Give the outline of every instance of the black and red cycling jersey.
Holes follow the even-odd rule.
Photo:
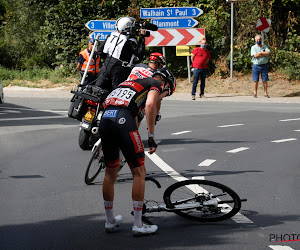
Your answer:
[[[109,94],[105,100],[103,104],[104,108],[111,106],[125,107],[130,110],[133,117],[137,116],[138,114],[145,106],[146,101],[149,90],[154,90],[161,94],[164,86],[162,82],[151,78],[145,78],[143,79],[138,79],[134,81],[126,81],[118,85],[118,87]]]

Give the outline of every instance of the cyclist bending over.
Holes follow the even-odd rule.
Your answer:
[[[132,200],[133,200],[134,220],[132,231],[133,235],[144,235],[154,233],[159,228],[155,225],[146,225],[142,223],[142,214],[145,186],[145,180],[146,170],[144,164],[145,157],[143,144],[136,123],[136,118],[141,110],[145,107],[147,125],[148,127],[148,136],[149,154],[155,153],[157,146],[154,135],[157,110],[157,102],[164,97],[172,94],[175,90],[176,85],[174,76],[168,69],[163,68],[156,71],[151,78],[140,79],[126,81],[120,84],[117,89],[113,90],[106,99],[103,104],[105,108],[101,119],[99,132],[102,140],[102,145],[106,167],[103,185],[103,195],[106,218],[105,228],[106,232],[113,232],[122,223],[122,215],[113,216],[114,184],[117,178],[120,163],[119,150],[121,150],[131,170],[133,177]]]
[[[164,56],[160,53],[156,52],[150,54],[148,66],[147,64],[136,64],[134,68],[132,70],[127,80],[130,80],[143,79],[148,77],[152,77],[156,70],[158,70],[164,67],[166,67],[166,60]],[[138,128],[140,124],[143,119],[145,114],[144,110],[142,110],[139,114],[137,118]],[[161,99],[157,104],[157,112],[156,121],[159,121],[161,118],[160,112],[159,114],[161,103]]]

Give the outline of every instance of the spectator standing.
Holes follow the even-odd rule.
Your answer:
[[[87,74],[83,84],[85,86],[89,84],[95,84],[97,77],[97,75],[99,71],[100,57],[97,51],[95,49],[90,65],[89,65]],[[79,56],[76,70],[79,71],[81,75],[82,78],[87,67],[88,62],[95,42],[95,38],[91,38],[88,44],[88,48],[87,48],[79,53]]]
[[[255,39],[256,44],[251,47],[251,53],[253,66],[252,69],[252,79],[254,83],[254,98],[257,98],[257,91],[259,79],[260,74],[262,79],[262,80],[264,88],[264,95],[266,98],[270,98],[267,92],[267,81],[269,80],[268,75],[268,62],[270,54],[270,51],[266,45],[262,45],[262,39],[261,35],[257,35],[256,34]]]
[[[199,79],[201,80],[200,91],[200,98],[204,98],[205,81],[207,73],[207,64],[211,57],[210,53],[207,49],[207,43],[205,39],[202,40],[197,43],[201,46],[200,47],[196,47],[192,52],[191,61],[192,59],[192,66],[194,69],[194,77],[191,96],[192,94],[192,100],[195,100],[196,89],[198,84]]]

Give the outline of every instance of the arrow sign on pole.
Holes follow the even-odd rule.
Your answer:
[[[189,29],[160,29],[156,31],[150,31],[150,37],[146,37],[145,41],[145,45],[148,46],[167,46],[188,45],[196,45],[199,41],[199,40],[205,36],[205,29],[201,28],[197,29],[193,28]]]
[[[86,27],[91,30],[108,30],[115,31],[116,29],[116,25],[115,27],[116,20],[91,20],[85,24]]]
[[[159,29],[160,28],[191,28],[197,25],[198,23],[199,22],[192,18],[182,18],[178,19],[153,19],[152,18],[151,23],[157,25]]]
[[[162,8],[141,8],[140,13],[140,17],[145,19],[154,18],[170,18],[174,17],[178,18],[191,17],[196,17],[202,14],[203,12],[202,10],[196,7],[164,7]]]
[[[271,23],[271,20],[270,19],[262,18],[264,17],[259,17],[258,21],[257,22],[256,29],[262,32],[269,32]]]
[[[99,33],[99,39],[100,41],[104,41],[109,34],[111,34],[111,31],[106,31],[108,32],[104,31],[95,31],[88,36],[91,38],[97,39],[96,38]]]

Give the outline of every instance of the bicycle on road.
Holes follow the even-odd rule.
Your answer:
[[[214,222],[228,219],[237,214],[241,208],[241,202],[247,201],[247,199],[240,199],[237,193],[225,185],[215,182],[207,180],[196,180],[188,180],[180,181],[169,186],[164,192],[163,196],[164,204],[151,200],[144,200],[143,211],[143,221],[149,224],[152,224],[145,215],[147,213],[160,212],[164,211],[169,212],[173,212],[178,215],[187,219],[202,222]],[[155,183],[158,188],[161,188],[160,182],[151,177],[146,177],[146,180],[149,180]]]
[[[88,185],[92,185],[97,176],[105,169],[104,155],[103,154],[102,148],[101,137],[94,145],[92,149],[92,155],[90,159],[86,170],[85,177],[85,183]],[[120,153],[120,170],[126,163],[126,162],[122,153],[121,151]]]
[[[240,199],[237,193],[225,185],[215,182],[207,180],[186,180],[175,183],[168,187],[164,192],[163,196],[164,204],[151,200],[144,200],[143,211],[143,221],[149,224],[152,224],[145,215],[147,213],[160,212],[164,211],[169,212],[173,212],[182,217],[192,220],[203,222],[213,222],[225,220],[230,218],[239,212],[241,208],[241,202],[247,201],[244,199]],[[101,139],[99,139],[94,146],[92,150],[93,152],[86,171],[85,178],[85,183],[89,185],[92,184],[101,171],[105,169],[105,166],[103,154],[101,146]],[[146,179],[155,183],[158,188],[161,188],[160,183],[154,178],[147,176]],[[120,170],[125,163],[124,156],[121,161]]]

